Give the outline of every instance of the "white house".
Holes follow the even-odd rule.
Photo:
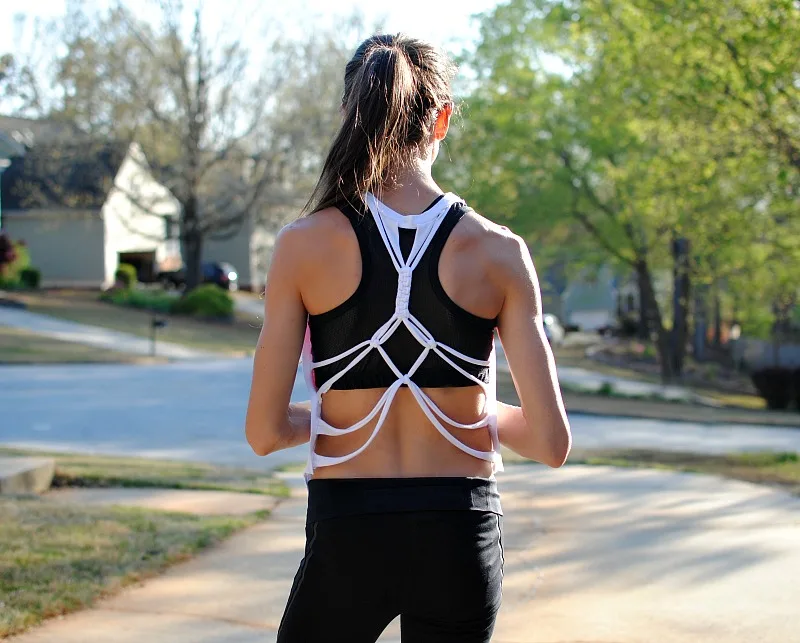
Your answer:
[[[0,132],[24,147],[24,154],[15,156],[1,178],[2,228],[15,240],[23,240],[28,247],[33,265],[41,269],[43,286],[96,287],[111,285],[119,262],[134,264],[145,281],[161,267],[180,263],[179,241],[168,238],[169,222],[177,220],[179,205],[172,195],[149,174],[142,152],[137,145],[93,141],[68,124],[53,121],[0,117]]]

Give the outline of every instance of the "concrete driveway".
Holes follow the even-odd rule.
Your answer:
[[[505,511],[505,562],[504,601],[493,642],[504,643],[797,643],[800,639],[797,607],[800,603],[800,500],[767,488],[705,476],[654,471],[572,466],[553,471],[537,465],[517,465],[498,477]],[[97,609],[51,622],[14,643],[221,643],[272,643],[303,548],[304,492],[300,484],[294,497],[279,507],[270,520],[235,537],[208,554],[171,570],[164,576],[100,604]],[[398,643],[400,631],[395,621],[380,641]]]

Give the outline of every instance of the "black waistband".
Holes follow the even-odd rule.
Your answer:
[[[307,517],[309,523],[339,517],[375,513],[441,510],[469,510],[486,511],[503,515],[496,480],[472,477],[423,477],[419,478],[384,478],[326,479],[311,480],[308,484],[309,495]]]

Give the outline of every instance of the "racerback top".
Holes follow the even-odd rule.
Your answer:
[[[315,468],[346,462],[364,451],[377,435],[399,387],[408,386],[423,411],[442,436],[462,451],[481,459],[493,461],[495,471],[503,469],[497,440],[494,349],[495,320],[479,317],[461,308],[446,295],[438,276],[439,259],[448,236],[469,207],[453,193],[444,194],[420,215],[401,215],[368,194],[363,209],[344,203],[339,208],[350,221],[357,237],[362,261],[362,277],[355,293],[339,306],[322,314],[310,315],[303,353],[303,369],[312,398],[311,439],[306,478],[310,478]],[[351,427],[336,429],[320,418],[322,397],[330,389],[383,388],[387,389],[369,414]],[[445,415],[421,388],[458,387],[480,385],[487,396],[484,417],[473,424],[457,423]],[[343,435],[363,428],[377,416],[378,420],[365,444],[352,453],[338,457],[321,456],[314,451],[317,435]],[[455,438],[445,425],[466,429],[489,428],[493,449],[489,453],[472,449]]]

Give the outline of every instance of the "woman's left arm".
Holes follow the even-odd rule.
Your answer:
[[[307,404],[289,404],[306,329],[307,315],[298,285],[300,273],[299,261],[302,256],[302,231],[297,226],[289,225],[283,229],[277,237],[267,279],[265,293],[264,320],[255,354],[252,380],[245,427],[247,441],[257,455],[262,455],[308,442],[310,430],[310,412]]]

